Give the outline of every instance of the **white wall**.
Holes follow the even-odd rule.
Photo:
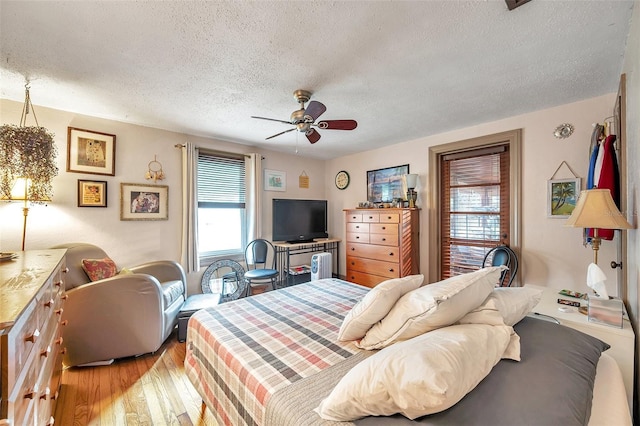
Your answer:
[[[600,122],[611,115],[616,95],[611,94],[604,96],[479,125],[328,161],[326,181],[333,188],[328,195],[333,205],[342,208],[354,208],[358,202],[366,199],[366,171],[379,168],[409,163],[411,172],[420,174],[418,206],[422,208],[420,237],[421,271],[427,273],[429,252],[428,241],[429,210],[427,205],[428,153],[429,147],[519,128],[523,128],[522,163],[522,210],[521,261],[523,282],[538,285],[586,291],[586,270],[593,257],[591,248],[582,246],[582,229],[563,227],[564,219],[547,219],[546,212],[547,183],[563,160],[583,179],[583,188],[586,183],[590,139],[593,128],[591,123]],[[607,290],[616,295],[615,275],[608,265],[615,257],[615,242],[604,241],[599,256],[599,264],[608,275]],[[344,238],[344,220],[342,212],[334,210],[330,221],[332,235]],[[346,190],[340,191],[333,186],[333,178],[338,171],[345,169],[351,174],[352,182]],[[570,138],[560,140],[553,137],[553,131],[560,123],[572,123],[576,129]],[[556,178],[572,177],[568,169],[564,167],[557,173]],[[341,264],[345,266],[344,255]]]
[[[325,199],[324,174],[324,162],[290,154],[261,150],[252,147],[182,134],[35,106],[39,124],[53,133],[58,151],[57,162],[60,174],[53,180],[54,200],[47,206],[35,205],[30,208],[27,228],[26,249],[42,249],[66,242],[89,242],[102,247],[120,267],[131,266],[144,261],[163,259],[179,260],[181,232],[181,151],[173,146],[190,140],[198,146],[239,153],[259,152],[264,156],[263,167],[287,172],[287,192],[262,192],[265,213],[263,217],[263,236],[271,238],[271,198],[300,198]],[[167,178],[156,183],[169,186],[169,219],[165,221],[120,221],[120,183],[152,183],[144,179],[148,164],[155,156],[162,165]],[[87,129],[116,135],[116,176],[108,176],[66,172],[67,127]],[[0,202],[0,251],[20,251],[22,231],[22,203]],[[108,208],[77,208],[77,179],[90,179],[107,181]],[[0,119],[2,123],[19,124],[23,103],[0,99]],[[310,189],[298,188],[298,177],[304,170],[310,179]],[[189,277],[189,292],[198,291],[201,272]],[[35,125],[30,115],[28,125]]]

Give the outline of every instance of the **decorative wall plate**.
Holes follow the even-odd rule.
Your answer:
[[[572,134],[574,130],[574,126],[568,123],[565,123],[560,125],[555,129],[553,134],[556,138],[561,139],[567,138],[572,135]]]

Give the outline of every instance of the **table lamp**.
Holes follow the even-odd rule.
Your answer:
[[[415,208],[415,203],[417,199],[417,193],[415,189],[417,185],[418,175],[416,174],[405,174],[404,176],[407,187],[407,198],[409,202],[409,208]]]

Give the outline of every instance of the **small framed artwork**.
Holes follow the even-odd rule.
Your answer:
[[[548,181],[547,214],[548,218],[568,218],[575,208],[581,189],[581,178],[571,178],[569,179],[552,179]]]
[[[367,172],[367,198],[368,202],[377,203],[386,203],[391,202],[400,198],[404,200],[406,197],[406,188],[404,188],[404,181],[403,176],[409,173],[409,164],[404,165],[368,171]]]
[[[107,181],[79,180],[78,181],[78,207],[107,207]]]
[[[120,217],[121,221],[138,220],[144,221],[159,220],[168,220],[168,186],[164,185],[137,184],[129,183],[121,183],[121,212]]]
[[[274,170],[264,169],[264,191],[278,191],[282,192],[286,191],[286,172]]]
[[[115,153],[116,137],[115,135],[83,129],[68,127],[67,164],[67,171],[72,172],[115,176]]]

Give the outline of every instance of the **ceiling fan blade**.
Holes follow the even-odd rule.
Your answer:
[[[305,118],[310,117],[312,118],[311,122],[315,121],[316,119],[326,111],[325,105],[319,102],[315,101],[311,101],[305,109],[305,115],[304,113]]]
[[[325,120],[317,123],[317,126],[322,129],[350,130],[356,129],[358,123],[354,120]]]
[[[296,128],[292,128],[292,129],[287,130],[271,136],[264,139],[267,140],[268,140],[276,137],[289,132],[296,130]]]
[[[308,131],[305,134],[307,138],[311,144],[315,144],[321,137],[321,135],[313,128]]]
[[[288,124],[294,124],[293,122],[276,119],[262,117],[256,116],[251,116],[251,118],[259,119],[263,120],[274,121],[283,123]]]

